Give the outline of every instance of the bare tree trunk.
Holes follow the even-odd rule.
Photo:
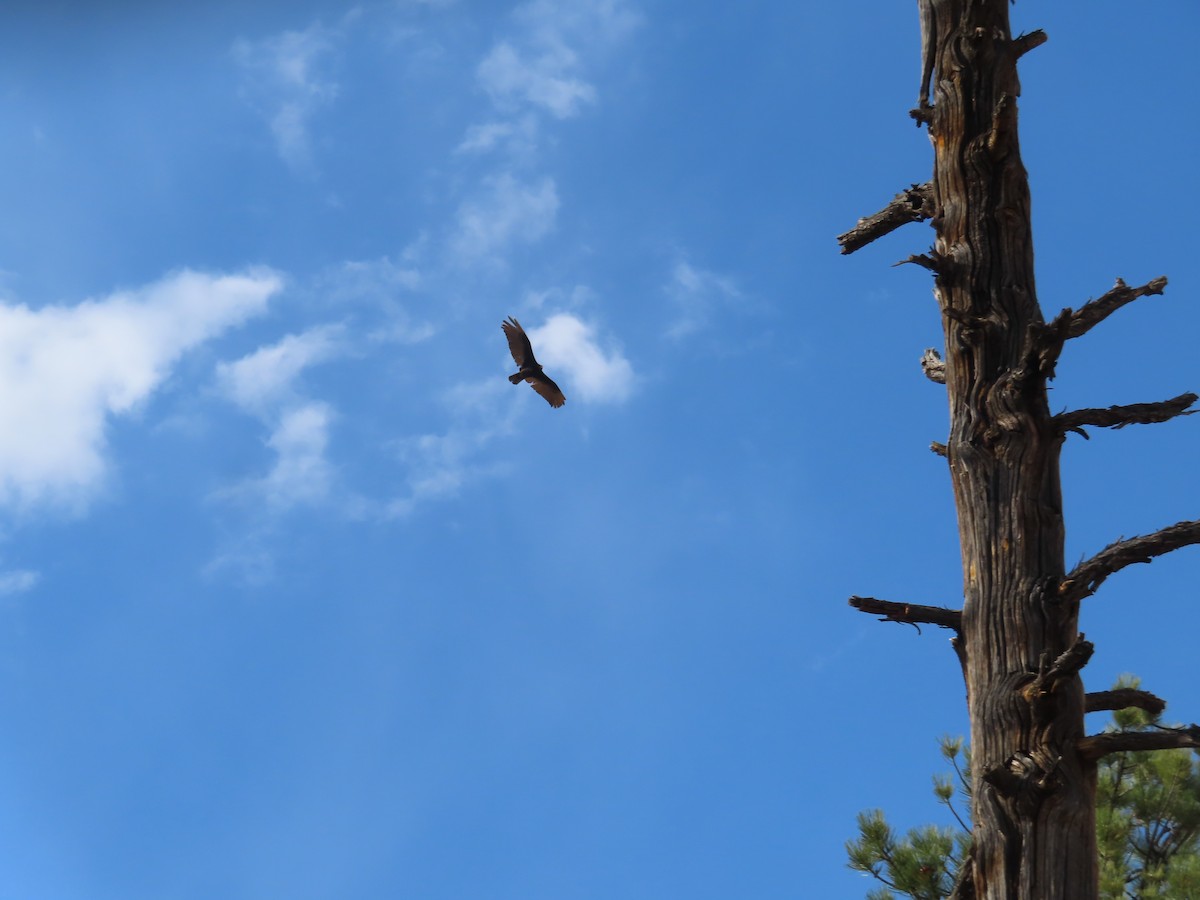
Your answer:
[[[1060,602],[1056,590],[1064,575],[1064,532],[1058,463],[1062,437],[1051,415],[1034,345],[1044,320],[1036,297],[1029,189],[1017,138],[1018,49],[1009,31],[1008,0],[931,2],[927,53],[933,54],[937,79],[932,109],[925,108],[934,149],[935,249],[936,294],[943,314],[951,430],[947,450],[957,509],[964,574],[964,600],[961,638],[970,715],[974,781],[974,887],[982,898],[1094,898],[1097,892],[1094,766],[1082,764],[1073,747],[1083,733],[1084,692],[1076,667],[1033,687],[1032,674],[1044,672],[1078,640],[1078,603]]]
[[[1094,900],[1098,891],[1095,809],[1096,758],[1113,751],[1104,739],[1084,735],[1085,694],[1079,673],[1093,651],[1078,630],[1080,602],[1115,570],[1200,540],[1200,522],[1184,522],[1143,538],[1120,541],[1067,574],[1064,565],[1064,532],[1058,456],[1065,434],[1087,425],[1114,427],[1181,416],[1197,398],[1191,393],[1167,402],[1050,414],[1046,389],[1065,340],[1079,336],[1132,299],[1162,292],[1165,278],[1133,289],[1121,283],[1098,299],[1045,323],[1036,295],[1028,181],[1019,152],[1017,121],[1017,58],[1046,40],[1041,31],[1013,38],[1009,23],[1009,0],[918,0],[922,30],[922,79],[915,119],[928,127],[935,154],[933,181],[901,192],[886,208],[838,238],[847,254],[907,222],[931,218],[937,237],[931,252],[906,259],[932,271],[944,328],[945,362],[928,350],[922,365],[930,379],[946,384],[950,410],[950,439],[932,448],[947,458],[955,495],[964,575],[962,611],[854,597],[851,605],[891,621],[929,622],[953,629],[967,687],[972,743],[973,847],[953,896],[1009,900]],[[1157,739],[1165,746],[1200,746],[1200,729],[1191,729]]]

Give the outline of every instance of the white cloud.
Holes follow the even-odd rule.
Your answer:
[[[514,16],[529,28],[536,39],[546,42],[569,37],[582,41],[597,42],[612,42],[623,38],[641,24],[642,16],[625,0],[531,0],[515,10]]]
[[[476,462],[482,450],[499,436],[511,431],[511,421],[506,418],[473,428],[458,426],[442,434],[424,434],[400,440],[396,444],[400,461],[407,466],[407,493],[392,500],[383,511],[387,517],[401,517],[409,515],[422,503],[456,496],[466,481],[500,473],[506,469],[506,463]],[[474,395],[481,392],[497,396],[499,381],[492,379],[485,385],[459,385],[451,393]],[[487,410],[494,413],[495,407],[493,403]]]
[[[469,127],[464,138],[455,149],[455,153],[485,153],[503,145],[516,156],[528,156],[536,147],[538,132],[538,119],[532,115],[527,115],[508,121],[493,121]]]
[[[560,313],[550,317],[541,328],[527,329],[539,360],[554,379],[558,380],[557,372],[564,372],[573,390],[585,401],[606,402],[622,402],[628,398],[633,387],[634,375],[632,365],[618,350],[605,354],[595,340],[592,327],[569,313]]]
[[[396,264],[388,255],[374,260],[346,260],[323,280],[338,300],[367,298],[378,299],[394,296],[397,292],[414,290],[421,284],[421,275],[418,268]]]
[[[0,460],[0,505],[28,506],[41,503],[79,507],[99,487],[105,473],[105,428],[109,417],[130,412],[159,386],[182,353],[265,310],[269,298],[283,287],[281,277],[268,270],[252,270],[243,274],[220,276],[184,270],[147,286],[71,306],[47,306],[35,310],[23,305],[0,305]]]
[[[451,249],[458,262],[469,262],[485,260],[517,241],[530,243],[538,240],[554,228],[559,202],[554,180],[548,176],[535,183],[520,183],[509,172],[486,179],[484,193],[476,199],[464,202],[458,210],[456,228],[450,243]]]
[[[33,588],[40,581],[40,573],[29,570],[12,570],[0,573],[0,597],[25,592]]]
[[[232,537],[204,569],[212,575],[226,569],[252,585],[264,583],[274,578],[276,529],[282,516],[300,507],[334,508],[339,513],[358,517],[365,505],[361,499],[337,494],[337,471],[328,458],[329,434],[336,415],[330,404],[319,401],[293,399],[290,403],[260,416],[272,426],[265,443],[273,454],[273,461],[264,476],[245,479],[216,491],[212,498],[241,508],[246,515]]]
[[[322,325],[297,334],[288,335],[233,362],[219,364],[217,371],[218,388],[232,401],[271,428],[266,444],[274,454],[274,461],[265,476],[253,478],[218,492],[218,496],[262,503],[266,512],[276,514],[300,505],[316,505],[328,499],[333,482],[333,468],[326,458],[329,430],[335,415],[329,404],[304,398],[293,387],[303,370],[347,352],[341,325]]]
[[[731,279],[706,270],[695,268],[684,260],[676,264],[665,290],[667,294],[677,308],[677,317],[667,330],[667,335],[672,338],[682,338],[700,330],[706,326],[719,305],[743,299],[742,292]]]
[[[333,470],[326,457],[329,429],[332,418],[332,409],[322,402],[310,402],[284,413],[267,443],[276,454],[275,463],[266,476],[253,485],[276,512],[299,505],[315,505],[324,501],[329,495],[332,482]]]
[[[246,356],[231,363],[220,363],[217,369],[218,382],[227,396],[244,409],[261,415],[270,407],[278,404],[289,395],[292,383],[305,368],[328,359],[341,352],[341,328],[335,325],[314,327],[304,333],[288,335],[273,345],[265,346]]]
[[[607,48],[632,31],[642,19],[624,0],[534,0],[517,7],[512,16],[517,25],[507,37],[497,40],[476,68],[476,78],[501,116],[513,116],[514,122],[494,121],[472,126],[458,148],[459,152],[483,152],[504,144],[515,156],[527,156],[536,150],[539,136],[536,113],[546,113],[560,121],[578,115],[584,106],[596,102],[598,92],[583,72]]]
[[[523,54],[507,42],[498,42],[479,65],[477,72],[480,83],[500,109],[514,107],[520,100],[545,109],[557,118],[568,118],[578,113],[581,104],[594,101],[596,94],[593,85],[567,74],[578,65],[577,55],[560,41],[553,40],[535,56]]]
[[[455,497],[470,482],[504,473],[511,463],[497,460],[496,446],[504,446],[503,439],[512,435],[518,415],[543,401],[523,396],[528,387],[511,388],[499,374],[479,382],[457,384],[441,392],[441,397],[458,422],[442,433],[424,433],[396,441],[398,459],[405,468],[405,491],[385,506],[385,515],[396,518],[410,515],[423,504]],[[539,359],[564,388],[570,402],[622,402],[631,394],[634,378],[632,366],[620,352],[602,350],[592,327],[571,314],[561,313],[551,316],[541,327],[528,329]]]
[[[315,23],[303,31],[289,31],[256,41],[238,40],[232,50],[245,75],[245,92],[248,99],[266,118],[280,156],[289,167],[299,172],[312,169],[311,120],[317,111],[337,96],[339,86],[328,71],[336,57],[336,46],[340,33]]]

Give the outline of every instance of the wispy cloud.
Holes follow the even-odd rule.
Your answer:
[[[317,505],[329,497],[333,471],[326,455],[332,410],[326,403],[310,402],[285,411],[267,442],[276,455],[274,464],[266,476],[254,485],[273,510],[279,511],[301,505]]]
[[[235,361],[219,364],[216,375],[219,389],[234,403],[271,428],[266,443],[276,458],[265,476],[248,479],[219,492],[219,497],[265,503],[265,511],[275,514],[297,506],[318,504],[329,497],[334,469],[326,458],[329,430],[335,413],[329,404],[305,398],[293,386],[305,369],[345,353],[341,326],[324,324],[301,333],[288,335]]]
[[[409,516],[420,506],[432,501],[457,496],[464,484],[477,479],[499,474],[507,469],[507,463],[491,458],[483,451],[498,438],[512,431],[512,416],[496,415],[496,404],[491,404],[481,418],[478,409],[469,409],[471,424],[462,422],[441,433],[426,433],[398,440],[395,444],[398,460],[406,467],[405,491],[387,504],[384,514],[391,518]],[[502,385],[495,379],[481,385],[461,385],[452,392],[474,394],[482,392],[498,398]]]
[[[217,378],[223,392],[238,405],[249,412],[264,415],[289,397],[294,381],[305,368],[333,357],[342,351],[341,328],[335,325],[326,325],[313,328],[303,333],[288,335],[273,345],[265,346],[238,360],[217,365]]]
[[[540,362],[554,373],[564,372],[574,395],[587,402],[619,403],[628,399],[634,385],[633,365],[617,350],[604,351],[597,340],[592,326],[572,314],[559,313],[552,316],[540,327],[528,330]]]
[[[577,66],[577,55],[561,42],[556,41],[533,55],[523,54],[506,41],[497,44],[479,65],[477,72],[480,83],[500,109],[519,109],[522,102],[540,107],[560,119],[571,117],[577,113],[581,104],[594,101],[596,93],[592,85],[570,74]]]
[[[24,507],[42,503],[79,509],[101,485],[106,471],[105,430],[110,417],[130,413],[162,383],[179,357],[189,349],[265,310],[269,298],[283,287],[281,277],[270,270],[254,270],[238,275],[214,275],[184,270],[147,286],[70,306],[47,306],[35,310],[23,305],[0,305],[0,420],[6,424],[0,435],[0,505]]]
[[[233,53],[244,74],[244,94],[266,119],[280,156],[289,167],[298,172],[310,172],[313,167],[311,124],[314,115],[337,96],[338,85],[331,72],[337,58],[341,32],[315,23],[302,31],[288,31],[255,41],[240,39],[234,44]]]
[[[533,182],[518,181],[510,172],[487,178],[481,194],[463,203],[457,212],[455,229],[450,241],[452,258],[461,264],[491,260],[515,243],[529,243],[539,240],[553,229],[559,205],[555,181],[548,176]]]
[[[546,42],[568,39],[588,42],[593,45],[610,43],[624,38],[642,23],[643,17],[628,0],[530,0],[516,9],[513,16],[530,30],[533,39]]]
[[[354,308],[375,324],[368,328],[368,340],[377,343],[416,344],[429,340],[437,331],[436,326],[423,314],[419,316],[413,313],[409,299],[427,286],[428,277],[415,265],[424,241],[419,241],[395,258],[388,256],[365,260],[349,260],[325,270],[316,278],[315,289],[328,302],[340,310]]]
[[[742,292],[731,279],[713,272],[695,267],[685,261],[678,261],[665,288],[665,292],[676,308],[676,317],[666,332],[668,336],[675,339],[686,337],[707,327],[718,307],[743,298]]]
[[[584,73],[604,50],[629,34],[641,21],[640,15],[624,0],[534,0],[516,7],[512,19],[515,27],[505,36],[496,40],[476,68],[476,80],[501,118],[470,127],[458,150],[480,152],[504,146],[517,157],[533,155],[540,135],[538,115],[547,115],[558,120],[572,118],[598,99],[598,90]]]
[[[502,146],[507,147],[513,155],[520,157],[528,157],[536,145],[539,129],[537,116],[525,115],[509,120],[491,121],[469,126],[466,135],[454,151],[459,154],[476,153],[486,153]]]
[[[40,580],[40,573],[29,570],[11,570],[0,572],[0,596],[4,596],[26,592],[33,588]]]
[[[470,483],[507,472],[511,464],[503,451],[505,440],[514,433],[519,417],[532,411],[545,413],[544,403],[537,397],[526,397],[527,387],[515,392],[499,373],[483,381],[460,383],[441,393],[441,398],[455,421],[443,431],[418,434],[395,441],[397,460],[403,465],[405,490],[386,505],[385,516],[406,517],[431,502],[455,497]],[[569,403],[621,403],[630,397],[635,381],[632,364],[616,349],[604,347],[593,326],[570,313],[557,313],[538,327],[527,328],[540,360],[568,394]]]
[[[327,403],[309,400],[295,403],[276,410],[270,433],[265,442],[275,458],[264,475],[245,479],[216,491],[212,497],[237,510],[236,523],[204,570],[209,575],[228,573],[249,584],[263,584],[274,578],[279,529],[285,515],[304,508],[333,508],[342,513],[352,511],[359,503],[356,498],[337,496],[337,470],[328,457],[329,434],[336,414]]]

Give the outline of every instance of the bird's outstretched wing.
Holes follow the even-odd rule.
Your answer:
[[[565,397],[555,382],[540,372],[537,376],[526,377],[526,380],[538,394],[542,396],[554,409],[563,406],[565,402]]]
[[[523,379],[555,409],[565,405],[565,396],[555,382],[544,374],[534,355],[530,340],[515,317],[511,316],[501,325],[508,342],[510,351],[520,371],[508,377],[512,383],[517,384]]]
[[[507,320],[502,323],[502,328],[507,339],[510,351],[515,362],[520,369],[524,369],[537,365],[530,342],[523,328],[515,318],[510,316]]]

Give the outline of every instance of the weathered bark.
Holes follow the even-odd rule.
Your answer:
[[[930,218],[932,202],[932,184],[927,183],[919,185],[915,184],[896,195],[888,205],[878,212],[859,221],[854,228],[838,236],[837,241],[841,245],[843,254],[849,254],[905,224]]]
[[[961,612],[941,607],[900,603],[868,597],[855,596],[850,598],[849,604],[860,611],[881,616],[880,621],[897,622],[914,625],[919,630],[919,624],[932,624],[957,631],[961,630]]]
[[[1161,711],[1163,701],[1140,690],[1085,695],[1079,674],[1095,649],[1078,630],[1079,603],[1119,569],[1200,542],[1200,521],[1185,521],[1145,536],[1118,541],[1066,574],[1059,458],[1064,435],[1091,426],[1117,428],[1189,415],[1198,395],[1188,393],[1167,401],[1050,414],[1046,389],[1066,340],[1079,337],[1133,299],[1163,292],[1165,276],[1131,289],[1122,281],[1101,297],[1045,323],[1036,295],[1028,181],[1020,156],[1017,124],[1017,58],[1047,40],[1042,31],[1011,37],[1008,0],[920,0],[922,75],[913,119],[928,127],[935,154],[932,182],[900,194],[887,207],[838,239],[847,254],[909,221],[931,218],[937,237],[931,250],[902,260],[931,270],[945,334],[945,360],[928,350],[921,364],[929,379],[946,385],[950,411],[949,440],[930,447],[948,460],[956,504],[964,575],[962,611],[854,597],[850,604],[886,620],[951,628],[967,687],[972,749],[973,843],[954,894],[996,900],[1094,900],[1098,890],[1095,809],[1096,759],[1119,750],[1200,745],[1200,726],[1135,734],[1084,735],[1084,711],[1126,705]]]
[[[1064,575],[1064,531],[1059,471],[1061,432],[1049,410],[1043,373],[1031,363],[1031,344],[1045,327],[1035,288],[1030,196],[1018,145],[1016,60],[1028,47],[1010,34],[1008,0],[921,0],[932,14],[933,106],[923,112],[934,147],[935,255],[942,261],[934,287],[943,315],[951,428],[947,448],[958,516],[964,575],[962,630],[973,755],[974,823],[973,884],[979,898],[1038,900],[1096,897],[1098,879],[1094,811],[1095,768],[1075,751],[1083,732],[1084,693],[1078,670],[1086,660],[1071,656],[1080,643],[1077,604],[1060,601],[1056,590]]]

